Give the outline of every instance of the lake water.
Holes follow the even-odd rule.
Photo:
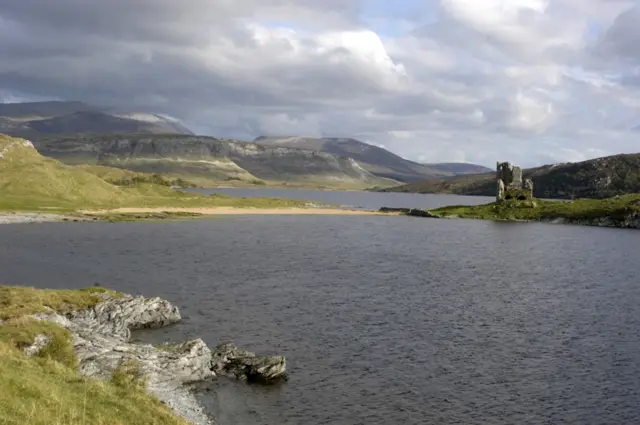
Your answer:
[[[204,387],[201,398],[220,425],[333,424],[628,424],[640,422],[640,268],[637,254],[640,241],[639,231],[528,223],[499,223],[469,220],[434,220],[409,217],[253,216],[249,215],[183,222],[135,223],[61,223],[0,226],[0,280],[6,283],[44,287],[86,287],[97,282],[121,291],[163,296],[180,307],[184,317],[182,324],[136,336],[145,341],[180,340],[201,337],[211,346],[228,341],[260,353],[286,355],[290,374],[289,382],[269,387],[244,385],[223,378]],[[364,205],[356,193],[349,193],[355,204]]]
[[[219,193],[235,197],[270,197],[312,201],[333,204],[338,204],[348,208],[374,210],[384,207],[405,208],[424,208],[429,209],[452,205],[477,205],[495,201],[495,198],[483,197],[434,194],[425,195],[421,194],[365,192],[319,190],[256,188],[217,188],[215,189],[189,189],[189,191],[208,194]]]

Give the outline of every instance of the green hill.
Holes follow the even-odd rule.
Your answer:
[[[93,205],[116,204],[129,197],[122,189],[109,183],[95,175],[78,168],[64,165],[57,161],[40,155],[29,141],[0,135],[0,208],[36,206],[40,209],[49,207],[70,208],[80,205]]]
[[[573,163],[548,165],[523,170],[523,177],[532,179],[534,183],[534,196],[538,198],[554,198],[563,199],[586,198],[604,198],[632,193],[640,193],[640,154],[622,154]],[[495,196],[495,173],[486,173],[425,180],[421,182],[380,190],[386,192],[433,193],[444,193],[464,195]]]

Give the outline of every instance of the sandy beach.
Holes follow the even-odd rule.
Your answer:
[[[82,210],[77,212],[84,214],[95,215],[117,213],[130,213],[134,214],[151,213],[190,213],[206,215],[360,215],[391,215],[388,213],[382,213],[377,211],[357,210],[350,210],[334,208],[245,208],[223,207],[213,207],[211,208],[120,208],[108,210]]]

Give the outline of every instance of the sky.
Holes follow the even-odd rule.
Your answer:
[[[388,149],[407,158],[423,162],[462,161],[492,166],[497,161],[510,161],[527,167],[550,163],[571,162],[618,153],[640,152],[640,0],[87,0],[0,0],[0,101],[73,100],[174,116],[199,134],[250,140],[261,135],[293,135],[327,137],[352,137]]]

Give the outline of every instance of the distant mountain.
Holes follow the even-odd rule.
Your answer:
[[[427,163],[423,164],[429,167],[448,172],[452,173],[456,175],[475,174],[479,174],[483,173],[492,172],[493,170],[487,167],[475,164],[469,163]]]
[[[302,137],[270,137],[262,136],[255,139],[255,143],[267,146],[277,146],[318,151],[355,159],[364,169],[377,176],[404,182],[417,182],[429,177],[437,177],[454,176],[453,172],[440,169],[430,166],[407,160],[385,149],[350,138],[324,138]]]
[[[0,104],[0,131],[10,134],[32,138],[40,135],[90,133],[133,133],[156,134],[193,134],[176,119],[162,115],[118,110],[107,108],[102,108],[80,102],[66,101],[53,101],[51,102],[39,102]]]
[[[602,198],[631,193],[640,193],[640,154],[622,154],[573,163],[556,164],[522,170],[524,178],[531,178],[534,183],[534,196],[541,198],[557,198],[561,199],[582,198]],[[422,182],[380,190],[387,192],[435,193],[450,193],[464,195],[494,196],[496,193],[495,172],[481,174],[465,175],[435,179],[428,179]]]
[[[34,144],[40,153],[68,164],[82,163],[104,165],[137,171],[161,173],[204,184],[223,181],[240,181],[251,182],[264,180],[331,187],[360,188],[391,185],[399,183],[378,177],[365,170],[355,159],[316,151],[266,146],[227,139],[184,135],[100,134],[79,134],[68,136],[51,136],[34,139]]]
[[[0,117],[13,118],[24,120],[56,117],[71,114],[82,111],[98,111],[100,108],[76,101],[47,101],[43,102],[7,103],[0,103]]]

